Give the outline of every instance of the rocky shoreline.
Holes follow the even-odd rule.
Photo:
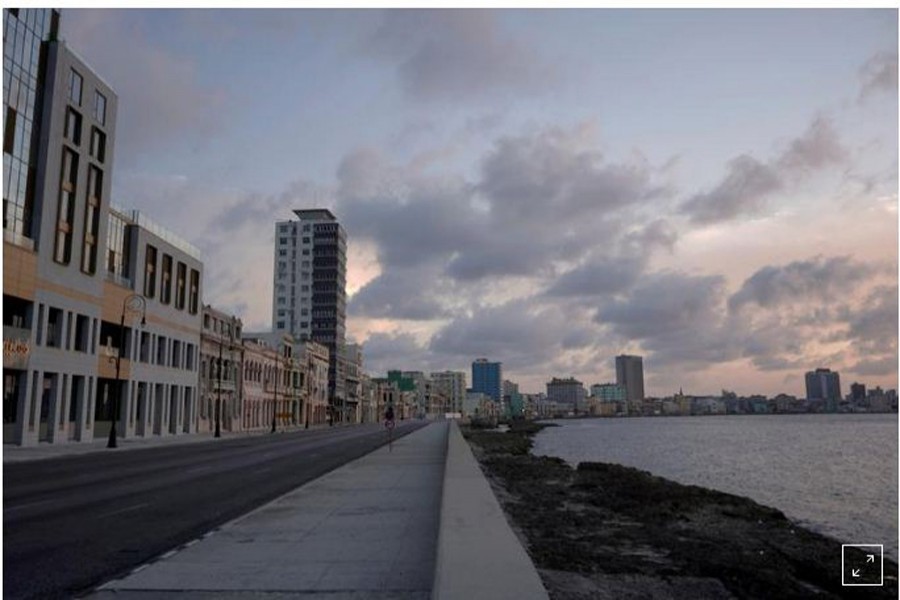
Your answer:
[[[531,456],[531,436],[544,426],[526,422],[513,424],[509,432],[463,428],[463,432],[493,487],[510,522],[535,563],[552,600],[613,599],[688,599],[695,600],[797,598],[898,598],[897,563],[885,558],[883,587],[842,587],[841,542],[797,526],[776,509],[765,507],[749,499],[696,486],[679,484],[636,469],[608,463],[581,463],[576,470],[560,459]],[[860,550],[847,549],[855,559],[865,561]]]

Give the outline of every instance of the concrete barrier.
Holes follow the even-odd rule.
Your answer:
[[[435,577],[432,598],[436,600],[546,600],[548,595],[530,558],[510,527],[500,505],[456,423],[450,424],[444,480]]]

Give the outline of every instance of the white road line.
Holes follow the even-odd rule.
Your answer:
[[[4,507],[4,513],[19,510],[30,507],[48,503],[54,501],[54,499],[48,499],[46,500],[32,502],[16,506],[10,507]]]
[[[96,518],[102,518],[135,510],[148,506],[149,506],[149,503],[143,503],[134,505],[114,511],[103,514]]]

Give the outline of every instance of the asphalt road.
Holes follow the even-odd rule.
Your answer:
[[[258,436],[207,443],[83,455],[3,465],[3,598],[68,598],[87,592],[94,587],[191,540],[239,516],[388,442],[380,424]],[[423,422],[398,422],[394,437],[405,435],[423,426]]]

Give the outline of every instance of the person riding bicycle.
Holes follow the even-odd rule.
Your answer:
[[[394,420],[394,414],[393,407],[392,405],[388,405],[385,414],[385,421],[388,421],[393,422]]]

